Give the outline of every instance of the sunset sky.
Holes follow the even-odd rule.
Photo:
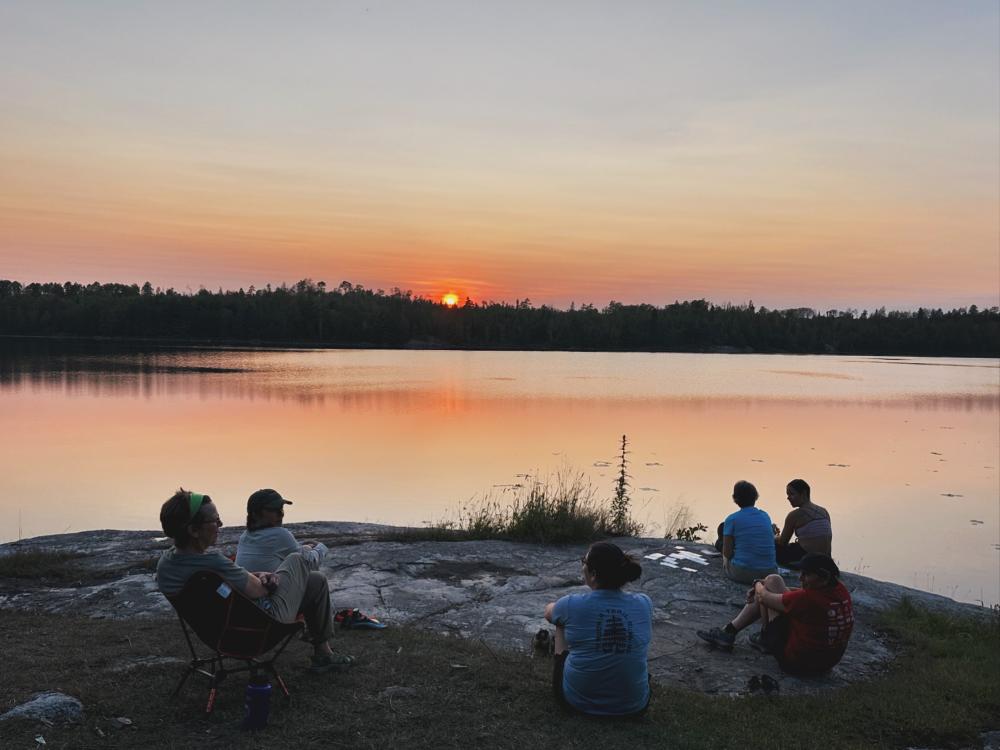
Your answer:
[[[437,298],[449,291],[478,300],[530,299],[536,304],[650,302],[700,298],[780,307],[901,308],[1000,304],[1000,4],[995,0],[948,2],[467,2],[135,2],[11,0],[0,4],[0,277],[25,281],[124,281],[190,289],[292,283],[302,278],[402,289]]]

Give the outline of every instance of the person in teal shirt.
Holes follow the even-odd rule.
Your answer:
[[[591,591],[586,593],[567,595],[545,606],[545,618],[556,626],[553,680],[553,689],[558,699],[571,708],[586,714],[602,716],[629,716],[645,711],[650,698],[647,655],[652,633],[652,602],[646,594],[623,592],[622,586],[641,577],[641,566],[614,543],[599,542],[592,545],[582,560],[584,581]]]
[[[723,566],[726,576],[738,582],[751,583],[777,571],[774,538],[774,525],[766,512],[755,507],[759,494],[754,485],[742,479],[734,485],[732,500],[741,508],[724,519],[721,530]]]

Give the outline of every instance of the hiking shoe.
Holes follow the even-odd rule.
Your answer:
[[[763,654],[770,654],[771,652],[766,643],[764,637],[764,631],[762,629],[749,635],[748,640],[750,646]]]
[[[311,663],[308,672],[315,674],[320,674],[332,671],[336,672],[340,672],[349,668],[355,661],[354,657],[347,655],[341,655],[333,653],[324,653],[315,655],[311,659]]]
[[[735,634],[730,634],[720,628],[716,627],[706,631],[697,631],[698,636],[713,646],[732,651],[735,640]]]

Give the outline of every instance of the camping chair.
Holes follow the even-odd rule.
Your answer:
[[[274,667],[274,663],[294,636],[303,629],[302,617],[292,623],[282,623],[274,619],[240,592],[236,591],[217,574],[209,571],[199,571],[190,577],[179,594],[166,597],[177,612],[192,658],[172,695],[178,695],[190,675],[195,672],[209,678],[209,694],[204,713],[210,714],[214,707],[219,684],[229,675],[247,671],[253,678],[261,669],[271,674],[287,699],[289,692],[283,680]],[[213,652],[211,656],[199,656],[191,636],[191,631]],[[270,658],[260,658],[273,649]],[[242,663],[236,667],[233,662]]]

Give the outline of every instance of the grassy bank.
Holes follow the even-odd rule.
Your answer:
[[[550,660],[493,651],[482,645],[404,628],[336,634],[339,649],[358,656],[358,664],[348,675],[313,677],[304,672],[306,647],[296,643],[283,658],[283,672],[294,693],[290,704],[275,700],[270,728],[258,736],[243,735],[237,727],[242,711],[243,683],[238,677],[224,685],[214,718],[201,719],[204,694],[200,683],[189,684],[177,701],[168,698],[180,670],[177,663],[128,669],[130,663],[152,656],[183,657],[185,646],[174,620],[108,621],[4,611],[0,619],[0,637],[5,643],[0,705],[3,711],[42,690],[58,689],[81,698],[87,713],[81,726],[58,728],[26,722],[0,722],[0,747],[34,748],[34,736],[43,735],[48,747],[274,747],[311,746],[363,748],[402,747],[598,747],[780,748],[795,745],[834,748],[975,746],[979,731],[997,727],[1000,705],[1000,627],[997,620],[953,620],[904,606],[887,613],[882,624],[899,642],[904,654],[880,680],[814,696],[722,698],[655,686],[653,706],[645,718],[627,722],[604,722],[566,715],[558,709],[549,692]],[[131,727],[114,728],[113,717],[131,718]],[[410,696],[386,689],[398,686],[414,689]]]

